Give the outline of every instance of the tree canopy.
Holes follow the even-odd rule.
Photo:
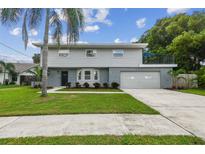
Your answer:
[[[149,50],[155,53],[162,53],[164,54],[169,53],[173,54],[176,58],[176,62],[179,66],[179,68],[183,68],[188,71],[191,70],[196,70],[200,68],[200,63],[205,57],[205,12],[195,12],[191,15],[185,14],[179,14],[172,17],[168,17],[158,20],[154,26],[150,29],[144,33],[140,39],[140,42],[145,42],[149,44],[148,46]]]

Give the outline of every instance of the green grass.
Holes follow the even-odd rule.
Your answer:
[[[49,94],[48,97],[40,97],[40,94],[38,93],[39,89],[33,89],[29,87],[20,87],[16,88],[9,88],[0,90],[0,116],[28,115],[37,115],[60,114],[71,114],[94,113],[120,113],[153,114],[158,114],[158,112],[127,94]]]
[[[0,85],[0,89],[10,88],[19,87],[18,85]]]
[[[67,145],[141,145],[192,145],[201,145],[205,144],[205,142],[201,139],[196,137],[190,136],[146,136],[132,135],[118,136],[104,135],[102,136],[68,136],[48,137],[36,137],[16,138],[0,139],[0,143],[1,145],[6,144],[10,144],[23,145],[21,144],[34,145],[62,145],[62,144]]]
[[[105,88],[64,88],[57,91],[87,91],[102,92],[121,92],[123,91],[119,89]]]
[[[205,89],[184,89],[182,90],[178,90],[178,91],[186,93],[195,94],[205,96]]]

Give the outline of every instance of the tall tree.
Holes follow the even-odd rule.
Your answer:
[[[24,42],[25,48],[27,48],[28,40],[28,30],[34,29],[39,27],[40,23],[44,23],[44,35],[43,39],[42,56],[42,96],[47,96],[47,72],[48,68],[47,65],[48,45],[49,29],[52,33],[52,36],[53,40],[57,42],[59,47],[61,41],[63,30],[63,24],[61,19],[61,15],[65,19],[62,21],[66,23],[67,35],[67,43],[72,42],[76,42],[78,39],[80,30],[83,29],[84,21],[83,12],[82,14],[82,9],[66,8],[68,9],[53,9],[49,8],[43,9],[39,8],[19,9],[13,9],[5,8],[0,10],[1,13],[0,18],[2,24],[5,25],[15,25],[22,19],[23,22],[22,27],[22,39]]]
[[[179,14],[175,16],[163,18],[157,21],[155,25],[150,29],[144,33],[140,39],[140,42],[145,42],[149,44],[148,47],[150,51],[157,53],[165,53],[163,54],[171,53],[176,56],[176,61],[179,65],[179,68],[185,68],[187,71],[192,70],[199,69],[200,65],[200,61],[201,61],[205,58],[204,56],[205,52],[204,47],[204,43],[205,17],[205,12],[201,11],[203,12],[194,12],[194,13],[190,15],[186,14]]]
[[[0,66],[2,66],[3,70],[2,68],[3,75],[4,73],[3,80],[3,84],[5,84],[5,80],[6,82],[5,77],[6,73],[10,74],[14,72],[15,72],[15,66],[11,63],[5,63],[4,61],[0,61]]]
[[[33,59],[33,63],[38,64],[40,63],[40,54],[34,54],[32,58]]]

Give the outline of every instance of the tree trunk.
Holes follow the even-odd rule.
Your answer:
[[[5,84],[5,77],[6,71],[4,67],[4,75],[3,80],[3,84]]]
[[[42,51],[42,96],[47,96],[47,74],[48,66],[47,68],[48,50],[48,41],[49,25],[49,10],[47,7],[46,12],[45,28],[44,37],[44,39]]]

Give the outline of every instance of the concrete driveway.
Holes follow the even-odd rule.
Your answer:
[[[205,96],[201,96],[192,94],[188,94],[169,90],[161,89],[124,89],[124,91],[130,94],[134,97],[155,109],[159,111],[162,115],[178,125],[179,126],[193,134],[202,138],[205,140]]]

